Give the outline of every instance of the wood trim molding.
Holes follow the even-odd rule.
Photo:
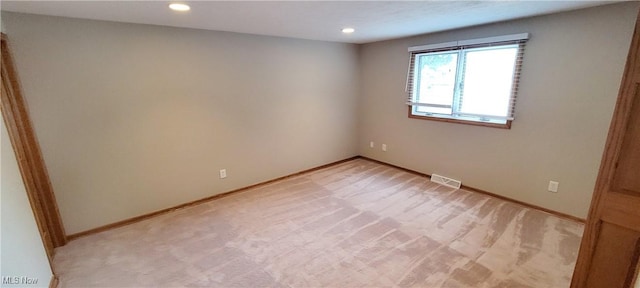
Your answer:
[[[2,33],[1,40],[1,63],[2,89],[0,107],[16,157],[21,174],[43,243],[51,265],[55,247],[66,245],[66,235],[64,230],[53,190],[36,136],[29,116],[27,104],[23,97],[17,71],[16,71],[6,35]]]
[[[504,196],[493,193],[480,189],[472,187],[466,185],[462,185],[461,188],[462,189],[483,194],[492,197],[496,198],[510,202],[523,206],[534,209],[542,211],[562,218],[581,223],[585,223],[585,219],[574,216],[553,210],[532,204],[517,200]],[[399,169],[410,173],[429,178],[432,177],[428,174],[409,169],[385,162],[363,156],[360,156],[360,158],[364,159],[381,164]]]
[[[481,126],[493,128],[506,129],[511,129],[512,120],[508,120],[506,124],[500,124],[484,122],[471,121],[458,119],[454,119],[434,117],[416,115],[412,114],[412,106],[408,106],[408,117],[414,119],[415,119],[444,122],[461,124],[477,126]]]
[[[586,219],[578,217],[557,211],[539,206],[514,199],[476,188],[464,185],[462,185],[462,189],[463,189],[483,194],[496,198],[507,201],[534,209],[542,211],[565,219],[585,224]]]
[[[630,177],[638,177],[638,170],[625,167],[624,162],[620,161],[620,157],[630,156],[623,153],[623,144],[627,141],[632,141],[638,150],[639,145],[637,138],[624,139],[632,136],[633,130],[629,128],[636,122],[631,122],[640,102],[639,86],[640,78],[640,11],[636,17],[636,21],[616,102],[610,125],[587,220],[571,283],[571,288],[595,287],[631,287],[638,273],[638,251],[640,243],[636,238],[633,245],[617,237],[612,241],[608,239],[612,229],[605,230],[606,227],[613,227],[618,231],[631,231],[629,238],[638,236],[640,232],[637,209],[638,193],[621,189],[616,181],[616,173],[621,172],[631,173]],[[616,275],[606,280],[606,285],[598,276],[610,274],[611,270],[620,271],[624,269],[626,273],[622,275]],[[612,258],[608,259],[600,255],[606,255]],[[632,197],[636,198],[633,202],[629,201]],[[626,277],[622,282],[620,276]],[[610,283],[614,281],[619,283]]]
[[[291,174],[251,185],[218,194],[182,204],[172,207],[141,215],[88,230],[77,233],[71,234],[67,236],[68,242],[78,238],[117,228],[148,219],[153,217],[196,205],[232,195],[238,193],[244,192],[250,189],[266,185],[278,181],[326,168],[353,160],[357,159],[361,156],[352,157],[315,167]]]
[[[57,288],[59,284],[59,279],[54,273],[51,278],[49,284],[49,288]]]
[[[71,234],[67,236],[68,241],[124,226],[145,220],[153,217],[214,200],[232,195],[238,193],[244,192],[250,189],[262,186],[292,177],[326,168],[357,159],[363,159],[380,164],[402,170],[406,172],[425,177],[430,178],[430,175],[374,159],[363,156],[355,156],[349,158],[326,164],[284,176],[273,179],[248,186],[236,189],[201,199],[185,203],[172,207],[134,217],[77,233]],[[463,185],[462,189],[483,194],[520,205],[552,214],[559,217],[578,222],[584,223],[585,219],[577,217],[556,211],[503,196],[479,189]]]

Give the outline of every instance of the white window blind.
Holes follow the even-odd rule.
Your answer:
[[[413,113],[439,117],[472,119],[472,121],[498,121],[513,120],[520,73],[523,58],[524,46],[529,37],[528,33],[451,42],[411,47],[406,89],[408,96],[407,104],[413,107]]]

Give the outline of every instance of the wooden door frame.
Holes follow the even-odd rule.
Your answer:
[[[66,244],[67,240],[53,190],[37,139],[31,123],[26,102],[24,101],[18,76],[9,47],[7,36],[2,32],[1,37],[1,65],[2,89],[0,107],[18,164],[28,197],[50,264],[52,264],[55,248]]]
[[[587,287],[590,272],[595,260],[594,256],[604,222],[612,223],[619,226],[638,231],[640,227],[640,209],[629,209],[625,207],[630,203],[640,208],[640,201],[635,197],[627,197],[619,189],[615,188],[615,174],[627,129],[634,102],[638,103],[640,95],[640,86],[635,83],[640,73],[640,13],[637,18],[624,72],[601,163],[588,216],[582,241],[571,284],[571,288]],[[623,287],[631,287],[635,282],[637,275],[637,263],[640,256],[639,252],[640,242],[636,242],[633,255],[629,255],[628,259],[617,259],[619,267],[624,262],[630,261],[631,263],[624,275]],[[622,202],[626,205],[616,205]],[[614,263],[608,263],[609,267]]]

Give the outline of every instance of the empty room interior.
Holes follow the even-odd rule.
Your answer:
[[[284,2],[52,1],[1,1],[2,32],[1,261],[2,287],[347,287],[598,287],[605,279],[613,287],[636,287],[638,251],[615,248],[640,236],[611,229],[636,229],[639,219],[614,225],[604,224],[622,214],[600,212],[598,190],[608,163],[603,155],[617,145],[638,156],[640,131],[614,125],[626,110],[625,86],[634,73],[635,30],[640,1],[440,1]],[[630,147],[613,136],[620,129],[636,135]],[[628,191],[629,203],[636,203],[635,194]]]

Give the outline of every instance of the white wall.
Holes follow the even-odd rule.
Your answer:
[[[362,107],[360,121],[361,126],[359,148],[362,155],[430,174],[435,173],[459,179],[466,185],[579,217],[586,217],[632,34],[638,9],[638,2],[599,7],[396,40],[367,44],[361,48]],[[408,118],[404,91],[408,59],[407,47],[411,46],[518,33],[532,33],[525,52],[515,120],[510,130],[422,120]],[[546,191],[549,180],[560,181],[559,193],[553,194]],[[380,143],[388,143],[388,152],[380,152]],[[369,140],[378,143],[375,150],[368,148]]]
[[[0,120],[1,124],[0,130],[0,163],[0,227],[0,276],[5,277],[19,277],[19,279],[9,279],[15,283],[22,283],[22,277],[37,279],[36,285],[27,284],[15,285],[5,285],[9,287],[48,287],[52,273],[26,192],[4,121]]]
[[[22,283],[9,286],[14,287],[48,287],[52,276],[52,272],[47,257],[26,192],[4,121],[0,119],[0,245],[0,278],[7,277],[19,277],[8,279],[14,283]],[[23,277],[27,277],[32,281],[37,279],[36,284],[25,284]],[[4,32],[4,21],[0,18],[0,31]]]
[[[25,95],[49,171],[67,233],[75,233],[360,154],[425,173],[437,173],[460,179],[467,185],[579,217],[586,216],[632,32],[638,3],[625,3],[358,46],[353,45],[209,31],[51,17],[2,12],[2,22],[12,44]],[[516,117],[511,130],[409,119],[403,97],[409,46],[523,32],[532,33],[526,52]],[[560,181],[560,193],[552,194],[545,191],[549,180]],[[218,170],[226,167],[230,177],[218,180]],[[381,142],[389,145],[388,153],[379,150]],[[369,140],[377,142],[376,149],[368,149]]]
[[[357,155],[357,76],[357,45],[175,28],[51,17],[3,12],[2,18],[10,41],[36,133],[40,142],[67,233],[71,234],[268,180]],[[227,168],[228,179],[218,179],[218,169]]]

